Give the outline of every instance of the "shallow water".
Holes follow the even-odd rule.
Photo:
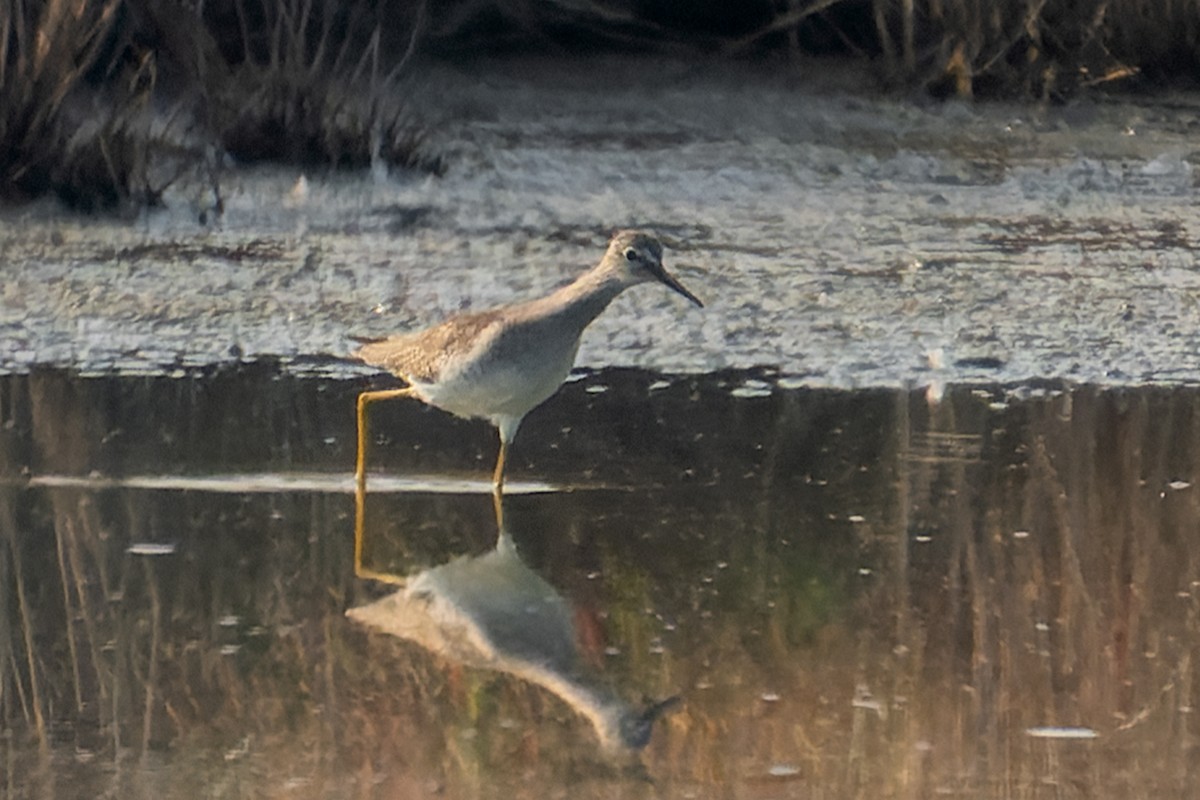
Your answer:
[[[1200,567],[1193,542],[1200,524],[1200,392],[1188,388],[950,387],[936,404],[923,391],[799,389],[764,372],[669,378],[628,369],[585,373],[530,417],[512,454],[517,493],[505,502],[502,546],[484,482],[496,447],[491,429],[402,402],[378,406],[365,566],[406,580],[396,613],[367,625],[346,616],[398,589],[354,576],[351,485],[354,380],[303,378],[263,363],[178,377],[90,377],[50,369],[0,380],[0,698],[2,798],[95,797],[215,797],[794,797],[1147,798],[1186,796],[1200,778],[1196,699],[1200,689]],[[631,714],[675,695],[682,701],[657,721],[641,751],[605,738],[599,709]],[[537,637],[516,619],[544,619]]]

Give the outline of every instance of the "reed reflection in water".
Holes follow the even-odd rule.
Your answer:
[[[1199,783],[1196,708],[1200,597],[1200,393],[1191,389],[951,390],[932,408],[920,393],[779,389],[743,398],[731,392],[746,376],[680,379],[663,388],[643,373],[603,373],[572,384],[539,414],[513,468],[577,490],[510,498],[505,516],[520,567],[557,610],[570,675],[586,675],[594,692],[629,709],[679,692],[684,702],[658,721],[634,771],[597,749],[597,728],[544,683],[364,630],[344,613],[379,600],[375,584],[353,578],[350,468],[355,384],[248,371],[177,379],[82,379],[57,372],[0,379],[0,687],[2,798],[89,796],[217,797],[598,796],[859,797],[1187,797]],[[371,563],[403,575],[502,558],[488,497],[395,493],[370,497]],[[398,410],[377,453],[396,470],[473,471],[476,461],[444,462],[490,441],[478,427]],[[28,476],[92,474],[105,476],[328,472],[333,478],[281,492],[237,491],[237,480],[170,486],[27,485]]]

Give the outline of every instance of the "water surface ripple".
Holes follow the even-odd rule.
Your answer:
[[[402,589],[354,578],[351,498],[344,490],[352,461],[354,380],[304,378],[264,365],[172,377],[87,377],[54,369],[0,378],[0,721],[4,797],[108,796],[170,798],[288,795],[307,797],[884,797],[1057,798],[1076,793],[1101,800],[1187,796],[1200,779],[1196,699],[1200,694],[1200,566],[1194,541],[1200,525],[1200,392],[1192,388],[950,387],[936,403],[923,391],[789,388],[765,372],[671,379],[631,369],[588,373],[531,416],[513,452],[512,477],[542,490],[508,497],[500,540],[489,496],[470,483],[489,473],[496,442],[488,424],[455,421],[410,402],[379,405],[373,463],[396,484],[369,497],[364,558],[370,568],[398,576]],[[466,493],[432,490],[463,479]]]

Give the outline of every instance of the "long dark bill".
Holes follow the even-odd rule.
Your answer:
[[[686,298],[699,307],[704,307],[702,301],[682,285],[676,278],[669,274],[661,264],[654,264],[649,267],[649,271],[662,283],[668,287]]]

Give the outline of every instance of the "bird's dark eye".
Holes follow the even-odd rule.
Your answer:
[[[637,251],[632,247],[625,250],[624,254],[625,258],[629,261],[637,261],[639,258]]]

